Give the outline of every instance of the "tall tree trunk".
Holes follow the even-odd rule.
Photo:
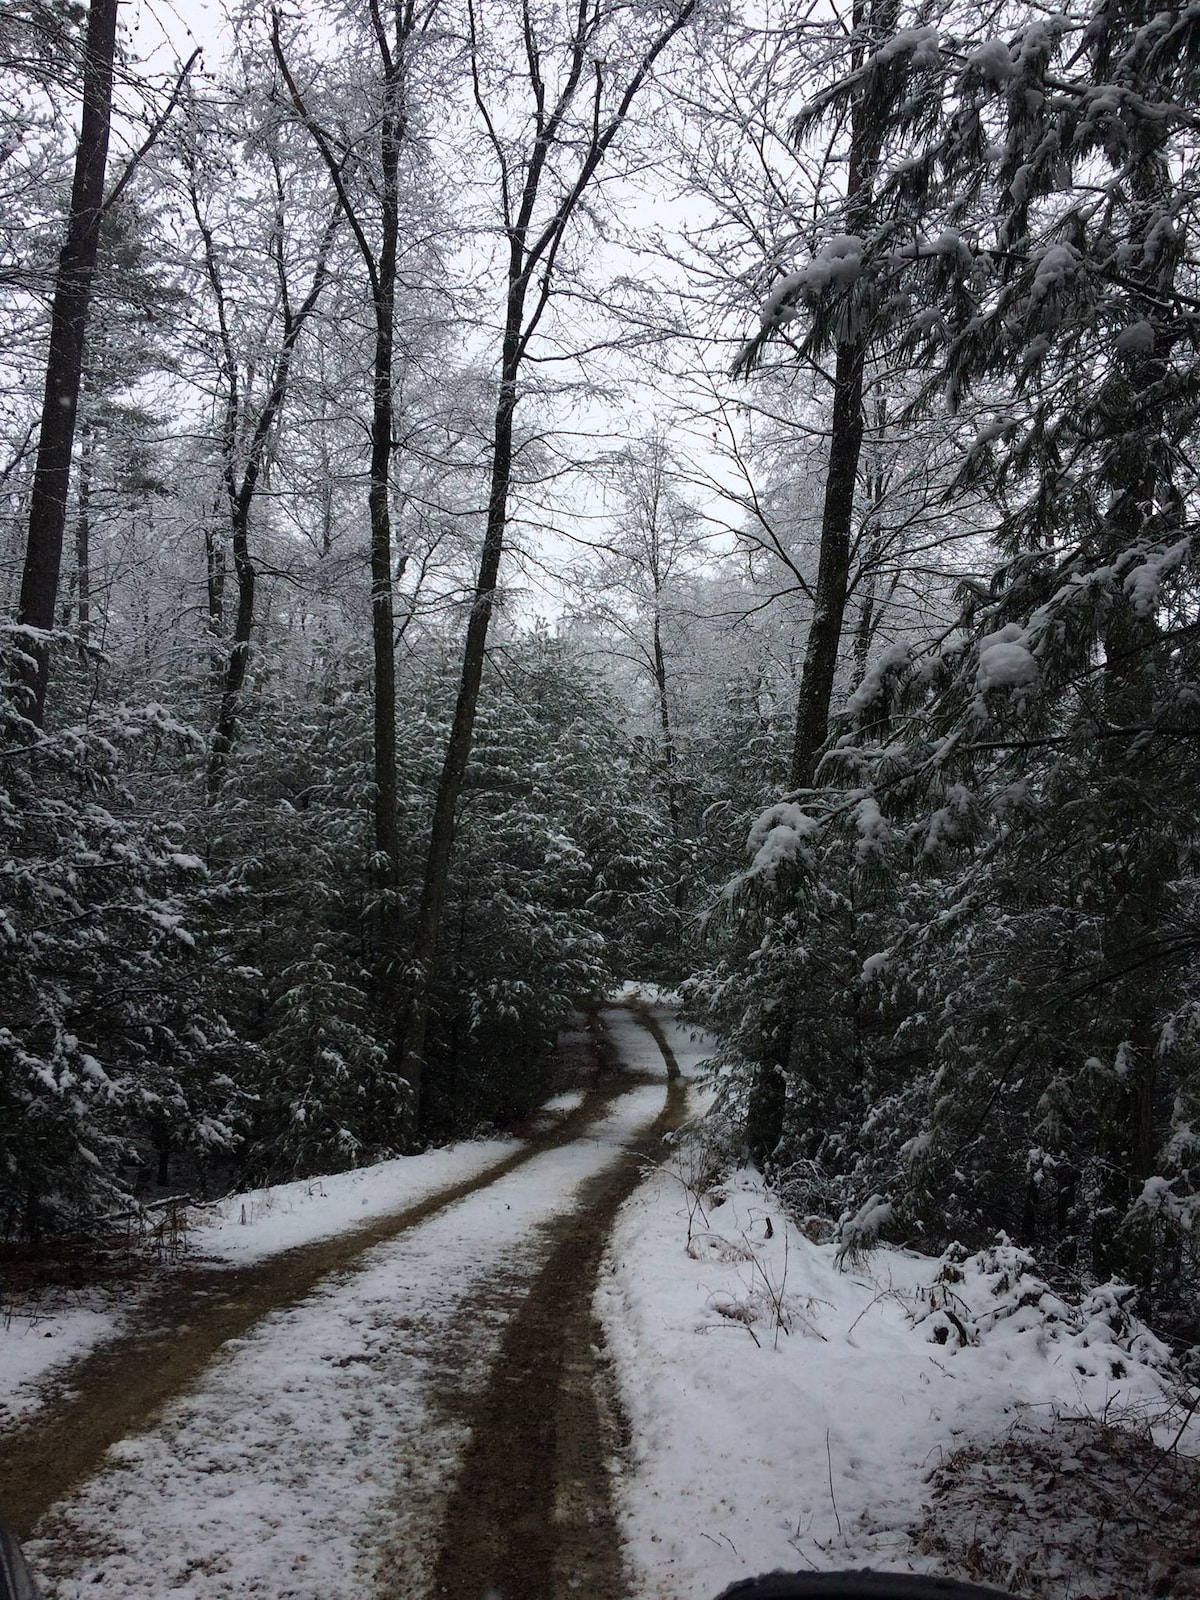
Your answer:
[[[370,482],[368,495],[374,684],[373,714],[374,844],[371,867],[378,908],[379,952],[375,968],[380,1003],[393,1031],[392,1052],[397,1061],[404,1056],[399,989],[399,952],[402,928],[399,895],[399,840],[396,730],[394,607],[390,486],[394,425],[395,298],[399,237],[399,163],[407,128],[407,48],[417,24],[413,0],[397,0],[394,10],[395,35],[389,43],[378,7],[372,4],[372,17],[383,77],[383,114],[379,124],[380,210],[378,249],[374,248],[345,184],[344,162],[335,152],[330,137],[310,112],[288,64],[281,39],[279,12],[273,14],[272,49],[295,109],[321,154],[360,254],[370,285],[375,324],[370,439]],[[416,1115],[415,1086],[409,1116]]]
[[[503,549],[512,470],[513,432],[524,285],[517,283],[510,289],[501,381],[494,421],[492,461],[486,528],[465,642],[455,711],[436,797],[413,951],[407,1024],[403,1044],[401,1070],[413,1093],[419,1119],[422,1106],[423,1065],[430,1006],[431,982],[444,912],[458,801],[470,754],[478,697],[486,655],[486,643]]]
[[[862,407],[865,346],[862,340],[842,343],[837,346],[832,421],[813,612],[802,669],[790,779],[793,788],[809,788],[814,782],[818,757],[827,737],[829,713],[842,636],[849,580],[856,484],[864,431]]]
[[[680,818],[676,780],[676,755],[674,733],[671,719],[665,654],[662,643],[660,615],[656,591],[652,633],[653,666],[663,752],[663,767],[667,790],[668,812],[674,836],[679,839]]]
[[[71,460],[92,284],[97,262],[110,127],[118,0],[92,0],[86,31],[82,115],[67,228],[56,275],[40,434],[31,500],[29,530],[17,619],[31,628],[50,630],[54,625],[67,510]],[[49,670],[48,649],[41,643],[29,651],[29,667],[22,673],[23,711],[38,727],[43,723]]]
[[[1092,1263],[1099,1277],[1121,1277],[1152,1293],[1155,1271],[1152,1230],[1129,1220],[1129,1209],[1153,1174],[1155,1103],[1158,1086],[1158,1020],[1164,973],[1160,942],[1175,865],[1172,842],[1148,807],[1143,772],[1144,744],[1135,731],[1104,741],[1098,772],[1109,826],[1104,884],[1104,957],[1113,982],[1105,1007],[1120,1033],[1110,1041],[1114,1054],[1110,1086],[1099,1111],[1097,1149],[1100,1166]],[[1162,423],[1155,399],[1167,388],[1171,333],[1159,332],[1154,348],[1130,361],[1116,395],[1125,408],[1124,428],[1115,429],[1103,475],[1112,497],[1103,533],[1105,558],[1188,524],[1187,508],[1170,475],[1174,449],[1152,433]],[[1157,617],[1142,614],[1119,585],[1113,594],[1104,637],[1103,697],[1109,732],[1153,725],[1163,646]],[[1147,259],[1158,262],[1148,275],[1152,290],[1169,295],[1178,269],[1178,243],[1164,250],[1155,238],[1173,197],[1170,170],[1162,151],[1162,133],[1151,124],[1131,182],[1141,216],[1133,237],[1145,242]]]
[[[1093,1240],[1093,1267],[1100,1278],[1119,1278],[1151,1289],[1154,1274],[1153,1252],[1146,1231],[1122,1227],[1130,1206],[1154,1171],[1154,1115],[1158,1076],[1157,1015],[1162,993],[1162,963],[1156,951],[1168,895],[1169,865],[1157,843],[1155,818],[1148,816],[1136,770],[1135,735],[1128,744],[1118,738],[1107,741],[1100,760],[1109,826],[1103,931],[1105,964],[1113,974],[1104,1007],[1120,1032],[1109,1041],[1113,1056],[1110,1084],[1100,1104],[1097,1133],[1098,1189]],[[1104,699],[1106,720],[1112,728],[1140,728],[1153,721],[1159,630],[1155,619],[1136,615],[1126,596],[1119,595],[1105,633]],[[1135,852],[1127,848],[1129,839],[1141,838],[1144,847]],[[1140,497],[1129,509],[1138,517],[1143,503]]]
[[[864,371],[870,336],[868,330],[840,341],[836,349],[831,427],[813,613],[802,668],[791,769],[791,784],[795,789],[813,786],[819,754],[827,738],[829,713],[842,635],[849,582],[856,487],[864,433],[863,399]],[[865,237],[874,219],[876,178],[882,149],[883,130],[865,91],[859,93],[852,107],[845,218],[846,233]],[[896,0],[855,0],[850,64],[855,68],[895,30],[898,9]]]
[[[221,502],[219,495],[213,506],[211,519],[206,521],[204,531],[206,574],[207,625],[210,655],[210,668],[213,685],[219,696],[223,684],[225,660],[221,644],[225,623],[225,590],[227,578],[227,566],[224,530],[220,523]]]
[[[404,126],[401,40],[397,42],[387,81],[385,114],[380,131],[381,189],[381,229],[377,276],[374,287],[375,334],[369,501],[374,704],[373,717],[375,876],[380,897],[381,987],[396,1033],[396,1050],[399,1055],[399,951],[401,931],[399,896],[399,836],[397,788],[395,656],[390,489],[394,422],[393,401],[395,302],[399,225],[398,169]]]
[[[661,436],[654,435],[651,442],[649,487],[640,507],[645,522],[646,560],[651,587],[652,609],[651,644],[652,669],[662,743],[662,762],[667,791],[668,811],[673,837],[677,843],[679,832],[679,808],[675,781],[676,755],[669,700],[666,656],[662,636],[663,597],[665,589],[662,522],[665,513],[663,487],[665,471],[665,447]]]
[[[662,642],[659,591],[656,583],[655,593],[652,642],[654,673],[663,751],[663,771],[672,843],[679,855],[672,897],[674,916],[674,936],[677,946],[682,944],[683,916],[687,886],[682,854],[683,834],[678,782],[675,732],[670,713],[666,660]]]
[[[209,803],[213,803],[218,798],[227,762],[234,740],[241,697],[250,659],[255,608],[256,570],[250,558],[248,534],[250,501],[248,496],[243,504],[235,503],[231,527],[231,540],[237,596],[233,635],[223,673],[221,701],[210,745],[206,779]]]
[[[842,338],[836,346],[831,424],[813,612],[802,664],[790,774],[793,790],[813,787],[820,754],[828,735],[829,714],[841,646],[849,584],[856,492],[865,427],[863,409],[864,377],[870,334],[866,329],[853,338]],[[811,1070],[794,1009],[777,1027],[777,1048],[760,1064],[750,1089],[748,1115],[752,1145],[759,1163],[770,1161],[783,1134],[792,1082]],[[884,133],[864,93],[860,92],[852,106],[845,217],[846,233],[866,236],[875,211],[875,187]],[[851,64],[855,69],[895,29],[898,8],[896,0],[854,0]]]
[[[90,515],[94,442],[94,429],[86,422],[81,431],[79,483],[75,536],[76,577],[78,629],[80,639],[86,647],[90,639],[91,625],[91,581],[90,541],[91,527]]]

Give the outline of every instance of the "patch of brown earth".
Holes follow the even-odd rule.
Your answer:
[[[1129,1600],[1133,1597],[1160,1597],[1164,1600],[1200,1600],[1200,1459],[1158,1446],[1145,1430],[1080,1418],[1018,1424],[989,1448],[967,1447],[947,1459],[929,1478],[932,1492],[917,1539],[919,1549],[937,1558],[944,1571],[1043,1600]]]
[[[246,1267],[187,1267],[167,1273],[136,1312],[134,1328],[69,1367],[64,1380],[71,1386],[24,1425],[5,1435],[0,1453],[0,1502],[6,1522],[19,1538],[28,1538],[46,1511],[98,1468],[106,1451],[117,1441],[148,1428],[167,1405],[190,1388],[228,1340],[241,1337],[264,1316],[302,1300],[330,1273],[358,1271],[371,1247],[391,1240],[459,1200],[482,1189],[543,1151],[577,1140],[630,1084],[630,1075],[595,1071],[582,1105],[477,1177],[455,1184],[420,1202],[348,1234],[292,1250]]]
[[[510,1320],[484,1392],[468,1404],[469,1443],[445,1514],[433,1593],[454,1600],[569,1600],[623,1600],[626,1590],[608,1468],[619,1447],[622,1429],[592,1308],[599,1264],[618,1209],[641,1179],[645,1163],[661,1155],[663,1135],[682,1123],[687,1094],[675,1071],[662,1113],[624,1157],[585,1185],[574,1209],[546,1231],[549,1254],[525,1299]],[[402,1600],[402,1552],[397,1552],[396,1573],[385,1577],[385,1593]]]

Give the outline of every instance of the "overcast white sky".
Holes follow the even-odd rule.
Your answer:
[[[185,59],[198,45],[205,50],[208,67],[214,67],[220,52],[220,35],[227,26],[220,0],[123,0],[120,13],[123,26],[127,29],[148,69],[157,72],[168,72],[175,61]]]
[[[217,73],[232,36],[224,0],[122,0],[121,21],[146,76],[168,81],[197,46],[204,50],[203,71]],[[664,408],[670,409],[670,382],[666,381],[666,393],[647,388],[645,372],[638,381],[625,385],[615,404],[583,403],[577,393],[573,414],[560,414],[559,421],[577,432],[595,435],[588,443],[576,440],[583,456],[614,449],[620,441],[644,435],[663,420]],[[586,541],[603,533],[605,517],[616,507],[605,504],[598,482],[582,480],[563,493],[553,521]],[[661,192],[654,194],[621,191],[617,207],[627,228],[680,225],[687,219],[679,213],[680,199]],[[703,509],[719,526],[729,514],[714,486],[727,476],[724,467],[706,439],[692,438],[687,444],[702,457],[701,477],[709,480],[693,492]],[[509,578],[526,590],[528,607],[537,612],[556,614],[561,603],[555,582],[546,583],[536,561],[521,578],[510,567]],[[573,564],[578,552],[562,548],[562,543],[545,529],[531,541],[550,568]],[[640,275],[637,259],[622,252],[613,270]],[[609,357],[609,380],[617,379],[622,360]],[[563,370],[576,376],[569,362]],[[141,136],[131,131],[130,143]]]

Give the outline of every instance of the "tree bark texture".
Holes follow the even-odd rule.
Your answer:
[[[870,328],[862,327],[840,338],[836,344],[831,423],[813,611],[801,672],[790,773],[790,787],[800,791],[814,786],[821,752],[828,736],[829,715],[841,646],[849,586],[857,484],[865,428],[863,406],[865,366],[870,342]],[[787,1058],[763,1062],[751,1088],[755,1141],[763,1160],[773,1154],[783,1134],[793,1079],[820,1070],[808,1064],[794,1018],[783,1030],[787,1043]],[[852,106],[845,215],[847,233],[866,236],[874,219],[876,178],[882,150],[883,131],[861,92]],[[851,63],[856,66],[894,30],[897,18],[896,0],[856,0]]]
[[[486,644],[504,544],[509,489],[511,483],[518,341],[523,291],[510,299],[509,328],[505,340],[505,360],[494,424],[492,462],[486,530],[463,653],[459,688],[432,819],[425,874],[412,953],[411,988],[401,1072],[414,1091],[419,1114],[432,975],[444,916],[458,802],[470,754],[478,699],[486,655]]]
[[[813,612],[802,669],[790,781],[794,789],[813,786],[818,758],[827,736],[829,713],[841,643],[849,581],[856,484],[864,431],[862,407],[865,346],[860,342],[843,342],[837,347],[832,421]]]
[[[91,627],[91,498],[94,439],[93,428],[86,423],[81,432],[80,466],[75,538],[78,631],[81,642],[86,646],[90,639]]]
[[[828,734],[829,713],[841,642],[849,582],[856,486],[864,432],[863,397],[865,364],[870,338],[869,328],[840,339],[836,346],[832,415],[813,613],[802,669],[791,768],[791,784],[796,789],[812,787],[820,754]],[[866,236],[875,215],[875,186],[882,149],[883,129],[861,91],[852,108],[846,196],[846,233]],[[855,0],[852,67],[860,66],[867,53],[894,31],[897,18],[897,0]]]
[[[29,531],[18,610],[18,622],[41,631],[54,628],[67,511],[72,451],[82,375],[85,336],[98,251],[110,130],[118,0],[91,0],[86,31],[82,113],[67,228],[57,268],[38,449],[31,498]],[[49,671],[49,648],[41,642],[28,651],[29,666],[22,675],[22,710],[38,727],[43,724]]]
[[[1113,973],[1104,1009],[1116,1021],[1120,1034],[1111,1038],[1112,1076],[1100,1106],[1097,1131],[1098,1189],[1092,1263],[1100,1279],[1119,1278],[1151,1289],[1154,1263],[1148,1239],[1122,1223],[1154,1170],[1156,1097],[1158,1078],[1158,1013],[1161,1002],[1163,971],[1158,949],[1171,869],[1163,849],[1152,846],[1130,853],[1126,840],[1153,837],[1155,821],[1147,816],[1134,751],[1112,739],[1102,753],[1100,779],[1106,794],[1107,835],[1103,938],[1105,966]],[[1159,632],[1155,619],[1135,615],[1127,598],[1117,598],[1105,635],[1104,703],[1107,722],[1114,727],[1143,727],[1153,720]]]
[[[207,625],[210,650],[211,680],[217,694],[222,690],[225,662],[221,642],[225,624],[225,590],[227,579],[227,561],[224,529],[221,518],[221,499],[219,495],[213,505],[211,518],[206,521],[204,530],[206,577]]]
[[[380,135],[382,177],[380,250],[374,292],[375,336],[373,371],[369,508],[372,627],[374,682],[373,729],[375,882],[380,901],[381,991],[399,1029],[397,988],[400,944],[398,782],[397,778],[394,614],[390,482],[393,429],[393,393],[395,298],[399,224],[398,174],[403,125],[401,109],[402,85],[398,73],[388,76],[386,107]]]

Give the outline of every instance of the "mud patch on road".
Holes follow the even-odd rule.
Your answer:
[[[30,1538],[41,1516],[99,1467],[111,1445],[147,1429],[168,1404],[190,1390],[228,1341],[241,1338],[265,1316],[300,1302],[331,1274],[356,1272],[374,1246],[387,1242],[550,1149],[578,1140],[629,1085],[629,1077],[597,1076],[580,1107],[563,1117],[554,1131],[529,1141],[488,1170],[349,1234],[308,1245],[248,1267],[193,1267],[175,1270],[136,1312],[136,1327],[65,1370],[62,1381],[71,1386],[22,1427],[4,1435],[0,1461],[0,1505],[10,1526],[20,1539]]]
[[[687,1090],[673,1079],[663,1111],[623,1157],[583,1187],[571,1212],[545,1230],[546,1262],[510,1321],[484,1392],[472,1400],[460,1393],[460,1427],[470,1435],[442,1527],[432,1593],[455,1600],[562,1600],[581,1595],[591,1600],[622,1600],[627,1591],[608,1473],[623,1431],[592,1305],[601,1258],[618,1209],[641,1179],[645,1163],[661,1155],[663,1136],[683,1122]],[[383,1574],[382,1592],[396,1600],[414,1593],[402,1583],[401,1551]]]

